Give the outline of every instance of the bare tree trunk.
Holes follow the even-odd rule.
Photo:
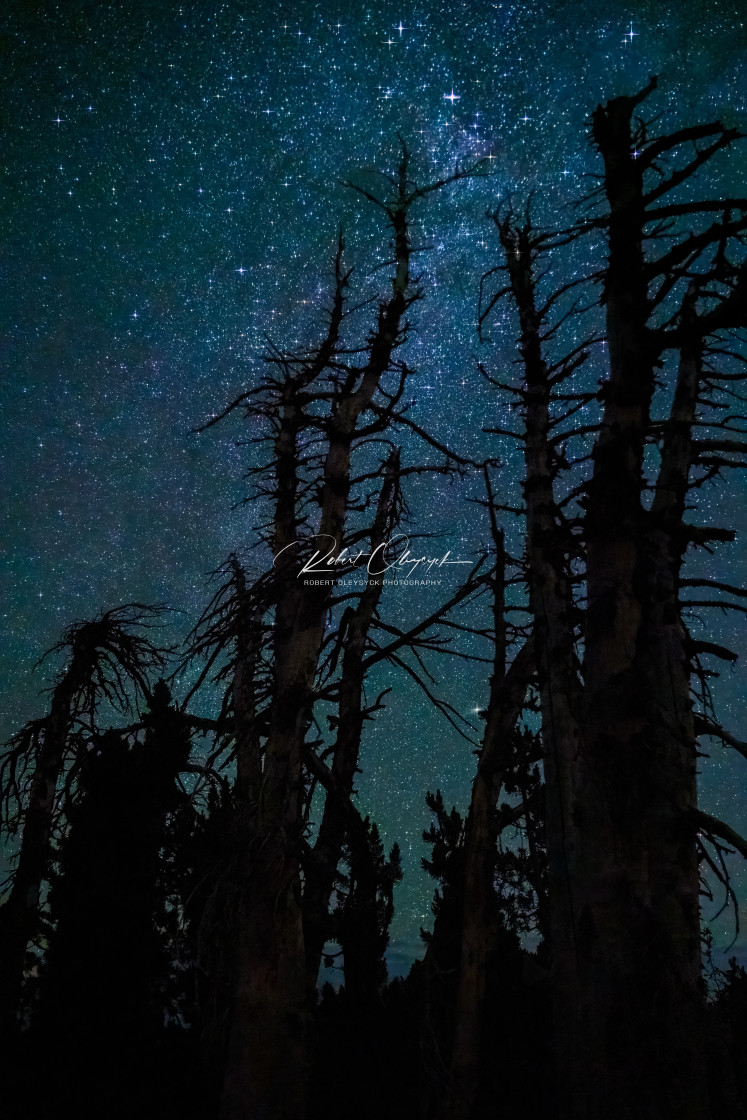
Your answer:
[[[346,282],[339,270],[340,247],[338,254],[337,293],[327,346],[309,366],[307,382],[301,377],[287,390],[275,444],[276,492],[273,547],[276,555],[276,607],[274,649],[274,688],[253,839],[246,857],[247,887],[237,930],[236,986],[221,1107],[221,1120],[300,1120],[304,1115],[307,1076],[305,1030],[308,1008],[301,891],[302,753],[312,707],[313,691],[332,588],[302,583],[298,558],[286,546],[296,543],[298,482],[296,470],[298,436],[304,422],[297,392],[324,368],[335,347],[328,342],[342,315],[342,290]],[[351,448],[358,434],[359,417],[369,406],[402,338],[403,316],[416,296],[410,289],[407,214],[410,202],[407,153],[400,164],[398,200],[387,212],[394,231],[395,270],[390,298],[380,305],[377,328],[370,341],[367,363],[356,377],[352,373],[335,400],[325,431],[328,442],[323,471],[319,533],[321,540],[342,548],[351,482]]]
[[[550,442],[551,374],[542,352],[541,336],[544,329],[544,310],[537,307],[533,261],[543,238],[533,232],[528,216],[523,228],[514,226],[511,213],[502,218],[494,215],[506,258],[510,289],[518,312],[524,381],[521,397],[524,408],[525,503],[529,592],[537,677],[541,700],[543,760],[546,797],[545,822],[551,921],[548,933],[552,948],[556,1030],[555,1054],[559,1075],[573,1085],[582,1084],[588,1058],[583,1043],[586,1028],[582,1016],[582,983],[577,958],[578,917],[577,880],[580,873],[584,839],[579,833],[578,798],[584,779],[581,683],[575,645],[575,615],[570,578],[571,535],[562,521],[554,493],[555,453]],[[580,358],[561,367],[556,382],[568,375],[584,359]]]
[[[680,814],[694,799],[695,763],[687,668],[671,572],[663,556],[653,557],[642,499],[642,467],[657,353],[648,324],[649,309],[642,243],[643,211],[642,173],[631,148],[631,114],[646,91],[634,98],[619,98],[594,113],[594,136],[605,161],[605,184],[609,205],[609,258],[605,290],[611,378],[604,388],[604,418],[594,451],[594,471],[588,494],[586,524],[588,601],[584,665],[584,733],[585,767],[574,810],[584,851],[575,879],[577,920],[576,952],[580,977],[582,1041],[575,1054],[583,1060],[569,1087],[567,1115],[584,1119],[650,1117],[708,1120],[709,1110],[700,1023],[698,876],[694,840]],[[670,711],[662,718],[661,700],[668,696]],[[669,553],[668,533],[660,544]]]
[[[679,603],[682,559],[686,544],[683,521],[692,459],[692,434],[702,369],[702,339],[698,330],[694,290],[688,293],[681,317],[682,344],[674,399],[662,449],[661,465],[645,538],[646,604],[634,674],[645,682],[647,722],[641,739],[654,760],[648,771],[647,801],[651,807],[647,831],[648,887],[648,975],[642,978],[659,1019],[651,1040],[652,1092],[664,1116],[708,1116],[706,1056],[703,1035],[704,1017],[699,920],[699,875],[696,848],[691,829],[682,826],[697,810],[696,741],[690,691],[690,655]],[[684,1057],[690,1064],[685,1074],[680,1067]]]
[[[358,763],[363,723],[365,716],[363,690],[365,674],[364,662],[368,633],[381,597],[383,579],[370,578],[355,608],[347,618],[342,618],[340,639],[344,644],[338,705],[337,732],[331,771],[338,788],[345,797],[350,797]],[[328,936],[328,914],[330,899],[346,833],[346,810],[343,799],[327,794],[318,836],[304,867],[304,930],[308,987],[311,993],[315,990],[324,944]],[[384,468],[382,487],[370,536],[371,552],[386,542],[395,522],[399,481],[399,449],[391,453]]]
[[[554,388],[583,360],[578,348],[549,370],[541,341],[555,333],[544,321],[560,290],[538,311],[531,264],[542,248],[553,248],[553,235],[533,234],[529,220],[521,230],[496,214],[512,294],[519,313],[524,374],[527,545],[530,596],[542,714],[555,1009],[556,1053],[560,1115],[569,1120],[708,1120],[709,1108],[702,1030],[697,854],[693,823],[697,818],[695,732],[690,696],[691,644],[680,616],[681,559],[696,531],[682,523],[695,453],[691,433],[700,396],[703,335],[744,320],[744,275],[727,262],[724,246],[745,220],[729,220],[682,241],[653,263],[644,255],[644,228],[658,217],[716,209],[711,201],[650,212],[651,203],[735,138],[718,123],[652,141],[635,143],[632,119],[636,107],[656,85],[654,81],[636,96],[617,98],[594,112],[592,135],[604,159],[609,255],[604,284],[610,371],[602,390],[603,416],[593,449],[593,472],[583,501],[587,591],[583,666],[578,665],[574,646],[575,616],[568,563],[575,551],[553,491],[556,447],[550,411]],[[709,244],[722,243],[708,276],[732,287],[699,321],[693,289],[685,299],[676,331],[652,328],[652,312]],[[680,347],[680,367],[672,411],[664,430],[661,467],[651,509],[644,504],[644,448],[652,433],[650,412],[657,366],[664,347]],[[644,171],[679,142],[715,135],[711,148],[697,151],[690,164],[644,193]],[[713,450],[741,451],[741,445],[709,441]],[[661,285],[653,298],[648,289],[656,277]],[[725,531],[707,531],[722,540]]]
[[[277,491],[274,538],[281,559],[277,567],[277,597],[274,652],[274,695],[261,779],[250,750],[241,762],[238,813],[248,826],[238,872],[243,880],[235,935],[234,994],[221,1104],[221,1120],[299,1120],[305,1109],[305,1003],[300,885],[301,798],[302,792],[301,750],[309,714],[309,704],[324,625],[324,603],[318,591],[309,597],[298,580],[296,559],[282,550],[296,538],[296,448],[300,421],[298,409],[289,389],[275,443]],[[250,678],[251,649],[238,650],[237,668]],[[256,785],[256,800],[250,799]]]
[[[454,1033],[451,1060],[452,1086],[443,1103],[442,1117],[452,1120],[469,1120],[474,1114],[480,1083],[483,1026],[485,1018],[486,988],[489,958],[494,951],[497,932],[496,898],[494,881],[498,832],[497,805],[507,769],[515,755],[515,733],[534,666],[533,644],[530,640],[519,651],[507,672],[505,668],[505,607],[503,591],[504,555],[500,555],[496,578],[496,652],[486,727],[465,828],[464,844],[465,874],[462,907],[462,931]]]

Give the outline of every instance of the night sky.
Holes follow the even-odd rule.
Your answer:
[[[65,2],[6,4],[2,30],[5,117],[3,190],[3,480],[2,659],[5,733],[41,711],[44,676],[28,677],[32,665],[69,621],[127,601],[164,602],[186,613],[175,617],[174,638],[195,621],[209,596],[205,574],[252,541],[253,507],[240,505],[250,451],[236,444],[246,434],[238,417],[199,436],[190,432],[251,384],[266,335],[286,347],[317,337],[338,226],[342,223],[362,295],[384,280],[371,268],[386,257],[386,237],[376,214],[339,180],[373,183],[368,168],[393,168],[399,131],[409,144],[421,182],[485,156],[490,176],[455,185],[418,211],[417,240],[434,248],[416,260],[425,297],[416,309],[418,333],[408,345],[408,359],[419,371],[412,416],[445,442],[474,456],[496,452],[496,441],[480,434],[501,407],[475,370],[476,356],[495,369],[513,359],[510,319],[495,325],[488,349],[476,339],[479,276],[499,260],[497,237],[484,212],[510,193],[521,200],[534,188],[538,217],[561,223],[568,204],[588,190],[583,174],[599,169],[584,124],[598,101],[640,88],[652,72],[661,79],[649,113],[665,111],[662,130],[718,117],[747,131],[747,47],[741,3],[570,2],[414,4],[91,3]],[[474,767],[473,748],[433,714],[410,681],[381,672],[395,690],[365,744],[359,786],[361,805],[404,850],[405,881],[397,891],[391,962],[396,970],[419,951],[417,928],[429,921],[432,886],[420,868],[427,787],[464,807]],[[471,558],[485,536],[478,509],[465,503],[473,484],[430,479],[408,491],[415,527],[450,534],[447,546]],[[703,806],[747,830],[747,763],[714,747],[703,782]],[[442,671],[442,691],[472,722],[487,693],[486,671],[461,664]],[[719,690],[724,723],[745,739],[744,668],[738,665]],[[723,523],[747,529],[743,483],[734,478],[729,491],[713,488],[703,498]],[[740,584],[747,573],[739,540],[710,562],[709,572]],[[391,610],[407,618],[431,602],[428,592],[392,590]],[[501,447],[505,493],[516,488],[520,468],[515,451]],[[712,182],[746,171],[745,150],[714,166]],[[740,644],[738,618],[717,621],[719,638]],[[731,940],[729,924],[720,927],[720,945]]]

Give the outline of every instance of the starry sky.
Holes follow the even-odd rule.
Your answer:
[[[393,168],[399,131],[412,150],[416,173],[423,183],[483,157],[490,175],[445,189],[417,213],[416,237],[433,248],[418,260],[424,294],[407,359],[420,370],[412,416],[442,440],[477,457],[489,448],[479,429],[495,420],[496,400],[475,370],[475,358],[486,359],[475,332],[479,276],[498,261],[497,238],[484,213],[509,193],[522,200],[534,189],[539,218],[552,223],[586,190],[584,175],[598,169],[584,126],[598,101],[639,88],[653,72],[661,79],[652,109],[665,113],[665,130],[718,116],[747,130],[744,15],[739,2],[619,3],[614,0],[423,3],[158,3],[30,2],[5,4],[1,30],[5,115],[3,173],[2,409],[7,428],[1,459],[3,493],[2,578],[4,733],[39,713],[44,677],[29,678],[30,667],[69,621],[126,601],[165,602],[183,611],[173,626],[194,622],[207,600],[206,574],[252,540],[252,507],[241,506],[248,455],[238,418],[198,436],[191,431],[250,384],[267,336],[288,347],[317,334],[337,231],[342,224],[363,295],[369,293],[387,245],[377,215],[340,181],[372,182],[370,168]],[[419,869],[427,787],[464,808],[474,764],[472,748],[435,717],[410,681],[397,679],[391,700],[366,741],[359,784],[361,804],[379,823],[386,841],[403,846],[405,881],[398,889],[390,960],[396,972],[419,951],[417,927],[428,922],[432,885]],[[417,527],[448,534],[449,545],[471,557],[485,533],[465,484],[428,479],[413,486],[408,496]],[[703,805],[747,830],[747,764],[716,749],[703,779]],[[481,667],[462,665],[448,671],[449,698],[467,717],[485,701],[487,684]],[[722,711],[731,730],[744,736],[744,670],[738,666],[721,684]],[[739,541],[713,561],[713,573],[738,583],[747,574]],[[496,333],[489,356],[494,367],[513,359],[510,330]],[[733,483],[729,512],[747,530],[743,486]],[[713,170],[717,179],[746,171],[744,153]],[[426,590],[422,601],[392,602],[405,618],[431,603]],[[721,638],[739,643],[738,620],[719,621]],[[510,452],[505,451],[507,494],[520,475]],[[715,490],[704,499],[717,509],[726,492]]]

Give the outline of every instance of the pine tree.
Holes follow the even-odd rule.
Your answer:
[[[188,800],[178,779],[188,765],[190,750],[189,719],[172,706],[168,686],[160,680],[151,693],[139,738],[112,729],[92,739],[79,761],[72,801],[66,813],[65,834],[57,851],[48,906],[51,930],[41,975],[32,1041],[56,1075],[50,1078],[50,1111],[66,1106],[79,1115],[99,1115],[102,1100],[109,1100],[108,1113],[124,1116],[149,1109],[158,1096],[157,1056],[167,1022],[177,1011],[169,1002],[178,918],[172,870],[164,855],[169,846],[169,826],[175,815],[188,810]]]

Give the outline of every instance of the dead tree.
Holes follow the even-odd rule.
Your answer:
[[[339,656],[340,647],[344,646],[340,679],[337,688],[337,714],[334,718],[336,734],[330,769],[339,793],[326,798],[318,834],[314,844],[304,861],[304,884],[303,909],[307,980],[310,990],[315,991],[324,944],[330,936],[329,906],[341,853],[347,830],[348,809],[346,803],[353,793],[353,783],[358,766],[364,719],[372,717],[365,704],[365,657],[368,651],[368,637],[383,590],[383,578],[370,578],[354,607],[348,607],[341,621],[333,658]],[[400,452],[396,448],[390,455],[384,470],[382,486],[370,538],[371,554],[384,547],[390,539],[399,520]]]
[[[515,762],[518,746],[516,732],[534,672],[533,639],[525,639],[509,664],[509,639],[506,617],[507,560],[503,532],[499,529],[488,481],[488,506],[496,558],[492,578],[494,655],[485,727],[463,837],[464,882],[461,903],[461,938],[453,1041],[450,1059],[450,1076],[439,1114],[457,1120],[465,1120],[474,1114],[481,1077],[480,1064],[487,984],[488,962],[496,944],[498,915],[495,882],[498,837],[501,829],[498,808],[506,777]]]
[[[284,352],[271,345],[266,356],[267,374],[210,424],[239,407],[263,429],[254,442],[269,447],[270,457],[251,469],[257,506],[269,506],[270,516],[259,532],[260,543],[273,557],[272,566],[239,593],[253,603],[256,638],[249,638],[243,624],[220,632],[230,636],[233,682],[227,715],[235,743],[237,765],[236,810],[247,826],[234,861],[235,921],[231,939],[233,991],[221,1113],[223,1120],[296,1120],[303,1115],[307,1071],[305,1037],[309,989],[314,982],[324,938],[326,911],[346,833],[357,816],[350,800],[363,722],[382,702],[365,700],[362,682],[376,660],[391,659],[417,643],[434,644],[427,634],[434,618],[372,650],[368,636],[376,618],[381,588],[370,577],[363,592],[336,592],[336,576],[355,567],[344,560],[367,542],[374,553],[396,520],[399,480],[410,471],[450,472],[460,460],[411,421],[403,394],[413,371],[396,355],[409,333],[408,311],[422,294],[411,272],[411,210],[420,198],[474,171],[465,170],[422,188],[411,178],[408,151],[403,147],[397,174],[387,177],[393,197],[382,199],[366,188],[355,188],[384,213],[391,236],[391,293],[379,300],[375,324],[367,337],[343,340],[351,274],[344,266],[342,237],[335,260],[335,281],[326,334],[319,346],[304,352]],[[440,464],[403,467],[395,451],[382,468],[373,452],[397,426],[412,430],[445,457]],[[331,767],[319,757],[309,735],[318,701],[336,704],[336,734]],[[305,838],[309,804],[309,778],[337,801],[325,808],[317,844],[309,853]],[[257,673],[266,673],[267,686],[258,706],[250,697],[246,703],[245,735],[240,730],[242,695],[258,697]],[[364,523],[377,481],[383,486],[372,527]],[[211,659],[216,648],[198,627],[196,643]],[[457,598],[457,602],[480,586],[475,579]],[[342,652],[339,680],[334,673]],[[353,463],[367,464],[358,474]],[[233,602],[240,597],[234,580]]]
[[[718,122],[653,139],[634,111],[656,86],[655,79],[638,95],[611,100],[592,115],[592,138],[605,163],[600,188],[607,210],[560,234],[543,234],[505,212],[494,215],[505,256],[506,288],[518,312],[523,382],[509,387],[522,407],[529,590],[542,709],[560,1115],[574,1120],[709,1117],[709,1104],[701,1028],[698,821],[705,835],[718,835],[718,822],[709,829],[697,809],[695,720],[692,688],[700,652],[720,653],[715,643],[694,643],[686,628],[684,587],[708,581],[686,579],[682,568],[688,546],[734,538],[729,530],[690,524],[685,518],[700,485],[741,461],[743,422],[731,411],[738,356],[724,341],[723,332],[745,325],[745,276],[740,237],[747,226],[747,199],[694,200],[676,192],[696,171],[739,136]],[[575,281],[547,297],[540,295],[538,258],[596,230],[606,234],[607,261],[600,274],[608,366],[599,392],[570,393],[564,382],[586,359],[594,344],[590,338],[557,359],[558,332],[573,310],[558,312]],[[656,377],[668,350],[679,353],[679,369],[669,414],[663,417]],[[581,486],[557,485],[564,448],[591,436],[591,454],[578,454]],[[574,429],[566,420],[596,396],[601,417]],[[646,448],[655,442],[659,449],[659,469],[646,468]],[[701,429],[716,429],[716,438],[698,439]]]
[[[134,696],[148,696],[147,673],[164,667],[166,651],[152,642],[147,630],[162,610],[135,603],[109,610],[90,622],[76,622],[67,628],[58,644],[44,656],[61,651],[69,658],[52,692],[49,714],[27,724],[10,742],[0,764],[0,790],[3,832],[21,836],[17,863],[10,880],[10,891],[0,910],[0,1002],[8,1029],[13,1028],[20,1003],[27,947],[37,934],[43,884],[47,876],[54,827],[60,812],[61,781],[69,764],[74,762],[85,736],[95,731],[99,707],[104,702],[120,710],[129,710]]]

